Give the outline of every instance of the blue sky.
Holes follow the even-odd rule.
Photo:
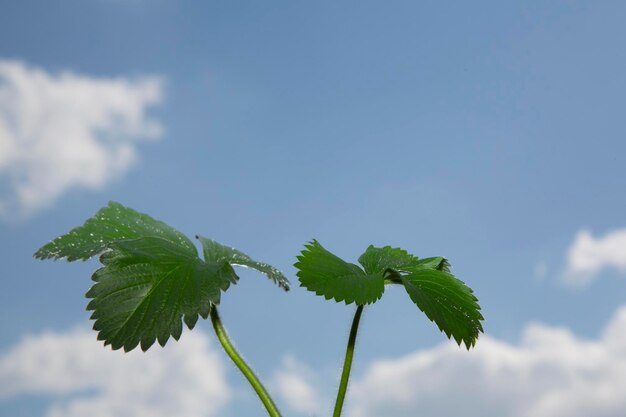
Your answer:
[[[29,362],[28,351],[48,364],[42,345],[69,357],[66,374],[91,372],[101,376],[107,369],[73,367],[67,339],[90,348],[85,295],[95,263],[37,262],[30,256],[40,245],[78,225],[111,199],[152,215],[191,236],[198,233],[236,247],[285,271],[295,287],[287,296],[255,274],[244,270],[240,284],[223,296],[222,318],[240,349],[269,383],[288,415],[327,415],[337,379],[353,307],[327,302],[297,286],[293,264],[305,241],[315,238],[344,259],[355,260],[369,244],[400,246],[419,256],[446,255],[456,274],[474,288],[486,315],[484,349],[468,353],[455,347],[395,288],[365,312],[354,370],[355,383],[347,398],[349,416],[410,415],[418,406],[437,417],[455,412],[434,400],[464,381],[478,380],[476,393],[459,401],[468,414],[579,416],[582,408],[607,417],[623,415],[626,382],[609,371],[626,363],[613,329],[626,325],[619,310],[626,305],[626,192],[624,101],[626,89],[625,4],[617,1],[459,2],[274,2],[269,3],[114,0],[1,3],[0,27],[0,262],[4,265],[0,283],[0,416],[73,416],[97,406],[103,417],[116,401],[109,386],[93,381],[36,385],[15,358]],[[188,415],[263,416],[263,410],[215,345],[208,323],[200,324],[197,339],[184,333],[180,347],[197,353],[207,337],[211,358],[224,366],[214,408],[186,409]],[[418,390],[394,401],[373,380],[376,370],[409,362],[411,357],[448,357],[461,365],[441,371],[442,386],[429,397]],[[546,393],[509,394],[497,391],[486,357],[499,357],[499,367],[526,376],[519,363],[534,363],[540,370],[546,357],[534,350],[538,345],[573,353],[581,361],[561,362],[552,379],[537,372],[539,381],[506,382],[512,386],[546,385]],[[556,386],[576,386],[564,375],[576,374],[591,345],[604,360],[588,364],[599,376],[592,386],[618,386],[613,402],[581,396],[579,409],[568,409],[558,395],[579,398],[575,391],[557,392]],[[106,358],[124,373],[124,354],[106,351]],[[418,368],[405,379],[418,386],[430,369]],[[158,360],[170,366],[177,354],[170,345]],[[478,401],[490,392],[507,400],[500,404]],[[155,395],[168,388],[155,384],[136,395]],[[516,401],[536,408],[513,409]],[[116,415],[135,416],[129,409]]]

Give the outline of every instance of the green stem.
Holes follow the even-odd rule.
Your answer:
[[[236,350],[230,341],[226,332],[222,324],[216,307],[212,306],[210,314],[212,323],[216,334],[225,351],[235,364],[240,370],[252,386],[271,417],[281,417],[281,414],[264,387],[252,370]]]
[[[363,305],[359,305],[354,316],[351,328],[346,352],[342,374],[334,410],[333,417],[340,417],[342,410],[343,404],[347,389],[351,368],[359,322],[363,309]]]

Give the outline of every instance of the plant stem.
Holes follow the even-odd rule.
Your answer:
[[[348,382],[350,374],[356,339],[360,319],[363,309],[363,305],[359,305],[356,310],[353,320],[350,332],[344,363],[341,379],[333,413],[333,417],[340,417],[342,410],[343,404],[347,389]]]
[[[252,370],[236,350],[230,341],[221,321],[216,307],[213,306],[210,313],[212,325],[218,338],[224,349],[228,355],[250,383],[271,417],[281,417],[281,414],[264,387]]]

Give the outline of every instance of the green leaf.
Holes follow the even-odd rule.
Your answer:
[[[91,278],[96,282],[86,295],[91,300],[87,308],[93,312],[94,330],[98,331],[98,338],[114,349],[132,350],[140,344],[142,349],[146,350],[157,341],[163,346],[171,336],[177,340],[182,332],[182,321],[192,330],[200,316],[206,319],[212,306],[219,303],[221,293],[238,280],[232,265],[237,264],[253,267],[268,275],[280,285],[287,288],[288,283],[285,277],[273,267],[254,261],[240,252],[214,242],[211,247],[204,247],[204,260],[200,259],[195,245],[186,236],[164,223],[115,202],[111,202],[83,224],[44,246],[35,253],[35,257],[42,259],[86,260],[98,254],[103,267],[97,270]]]
[[[284,274],[274,267],[268,264],[256,261],[251,258],[247,255],[236,249],[221,244],[213,240],[200,236],[195,236],[202,243],[204,257],[207,262],[218,262],[216,263],[227,262],[234,266],[239,266],[254,269],[264,274],[280,287],[287,291],[290,289],[290,284]]]
[[[212,304],[219,304],[221,292],[237,279],[229,263],[208,263],[187,252],[186,248],[159,237],[145,237],[111,243],[111,251],[105,253],[100,259],[104,266],[96,271],[92,278],[96,283],[85,296],[93,299],[86,309],[93,311],[94,329],[99,332],[98,338],[116,349],[123,347],[125,351],[133,350],[139,343],[144,352],[157,340],[163,347],[171,335],[177,341],[182,331],[181,317],[190,329],[194,327],[199,315],[207,319]]]
[[[450,338],[452,337],[459,345],[463,342],[468,349],[474,346],[479,335],[483,330],[481,322],[484,318],[481,314],[477,298],[473,295],[473,291],[461,281],[447,272],[434,269],[416,268],[412,273],[402,276],[402,281],[408,294],[412,300],[439,328],[443,332]]]
[[[481,316],[479,304],[471,289],[451,274],[449,261],[442,257],[435,257],[420,259],[400,248],[369,246],[358,259],[364,270],[353,264],[347,263],[326,250],[315,240],[305,248],[295,265],[299,270],[298,275],[303,286],[319,295],[348,303],[353,301],[362,304],[374,302],[382,296],[383,290],[381,283],[404,285],[411,299],[449,338],[453,338],[459,345],[463,342],[468,349],[476,343],[479,333],[483,331],[481,321],[485,319]]]
[[[394,270],[402,270],[403,267],[414,265],[418,262],[418,258],[404,250],[399,248],[394,248],[387,246],[380,248],[370,245],[364,253],[359,257],[358,261],[364,268],[367,273],[375,273],[384,272],[389,269]]]
[[[138,212],[115,202],[110,202],[108,206],[101,209],[91,218],[86,221],[84,225],[73,229],[68,233],[55,239],[38,250],[34,256],[39,259],[60,259],[65,258],[69,261],[79,260],[86,260],[104,251],[113,242],[125,239],[130,239],[142,237],[160,237],[184,248],[190,253],[197,254],[196,249],[192,242],[184,235],[168,225],[149,216]]]
[[[384,290],[384,280],[382,271],[367,273],[358,266],[354,264],[346,262],[325,249],[314,239],[305,248],[297,258],[298,262],[294,265],[299,271],[297,272],[301,285],[309,290],[328,299],[333,299],[338,302],[344,301],[347,305],[353,302],[360,305],[376,302],[382,295]]]
[[[425,269],[432,269],[446,272],[450,272],[450,265],[447,259],[442,257],[432,257],[428,258],[425,258],[418,260],[414,263],[403,269],[403,271],[407,272]]]

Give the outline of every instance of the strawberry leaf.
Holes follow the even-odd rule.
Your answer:
[[[159,237],[179,245],[184,248],[190,253],[196,254],[196,249],[193,243],[184,235],[168,225],[149,216],[115,202],[110,202],[108,206],[101,209],[81,226],[73,229],[68,233],[55,239],[38,250],[34,255],[37,259],[61,259],[65,258],[69,261],[79,260],[86,260],[104,251],[113,242],[125,239],[130,239],[142,237]]]
[[[422,268],[401,277],[404,286],[411,299],[426,316],[437,325],[440,330],[446,334],[449,338],[453,338],[459,345],[463,342],[468,349],[475,345],[479,335],[483,330],[481,322],[484,319],[480,312],[480,307],[473,291],[460,280],[447,272],[434,269],[426,269]]]
[[[384,289],[384,280],[382,271],[367,273],[357,265],[346,262],[325,249],[314,239],[305,248],[297,258],[298,262],[294,265],[299,271],[297,272],[301,285],[311,291],[328,299],[333,299],[338,302],[353,303],[360,305],[376,302],[382,296]]]
[[[116,349],[133,350],[139,343],[145,352],[157,339],[163,347],[171,335],[177,341],[182,331],[181,317],[190,329],[194,327],[199,315],[207,319],[212,305],[220,302],[220,291],[227,288],[236,278],[231,266],[226,263],[206,263],[196,256],[189,256],[181,247],[161,238],[146,237],[129,240],[122,240],[111,244],[111,251],[105,253],[100,259],[104,266],[96,271],[92,278],[95,283],[85,296],[92,299],[86,309],[93,311],[94,329],[99,332],[98,338]]]
[[[426,269],[437,270],[446,272],[450,272],[451,267],[447,259],[443,257],[432,257],[420,259],[415,262],[402,270],[405,272],[407,272]]]
[[[329,252],[315,240],[307,245],[295,265],[299,270],[298,275],[302,286],[328,299],[332,298],[337,301],[354,302],[360,305],[375,302],[382,296],[385,284],[396,284],[403,285],[412,300],[440,330],[459,344],[464,343],[467,348],[474,346],[479,335],[483,330],[481,322],[484,318],[481,314],[478,302],[471,289],[451,274],[449,261],[442,257],[435,257],[420,259],[400,248],[370,246],[359,258],[359,262],[365,270],[346,262]]]
[[[418,258],[404,250],[399,248],[393,248],[389,246],[378,248],[370,245],[363,254],[359,257],[358,261],[364,268],[367,273],[372,273],[383,272],[387,270],[402,270],[403,267],[414,265],[418,262]]]
[[[98,339],[115,349],[131,350],[139,345],[145,351],[157,341],[163,347],[171,336],[177,340],[181,336],[183,320],[190,330],[195,326],[199,316],[207,318],[212,307],[220,302],[221,292],[226,290],[238,280],[232,265],[248,261],[283,285],[289,285],[283,275],[269,265],[256,262],[232,248],[227,248],[232,252],[230,256],[224,256],[226,247],[215,242],[211,248],[204,247],[204,259],[200,258],[194,243],[181,233],[164,223],[112,201],[83,224],[39,249],[34,256],[40,259],[86,260],[99,254],[103,266],[93,274],[92,279],[95,283],[86,295],[91,300],[86,308],[93,312],[94,328],[98,333]]]
[[[280,287],[286,291],[290,290],[290,284],[284,274],[274,267],[268,264],[256,261],[240,251],[231,247],[226,246],[215,241],[201,236],[195,236],[202,243],[204,257],[207,262],[218,262],[216,263],[226,262],[234,266],[239,266],[254,269],[264,274]]]

